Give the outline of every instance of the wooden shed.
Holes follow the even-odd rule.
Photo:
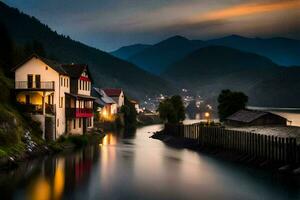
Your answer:
[[[226,118],[225,123],[227,124],[225,125],[236,126],[254,126],[273,125],[279,125],[286,126],[287,124],[287,119],[278,115],[269,112],[253,110],[243,109],[244,110],[239,110],[239,111]]]

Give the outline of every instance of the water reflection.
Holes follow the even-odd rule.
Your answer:
[[[132,130],[122,130],[118,132],[110,132],[100,141],[100,145],[90,146],[82,150],[72,153],[31,161],[14,171],[7,173],[0,174],[0,199],[27,199],[31,200],[56,199],[150,199],[267,199],[300,199],[299,188],[300,184],[298,179],[285,178],[275,175],[270,172],[262,171],[217,159],[210,156],[185,149],[179,149],[171,147],[157,140],[149,139],[153,131],[159,130],[163,126],[155,125]]]

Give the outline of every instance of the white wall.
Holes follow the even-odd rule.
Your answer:
[[[55,87],[53,102],[54,105],[56,110],[56,130],[57,138],[65,132],[65,92],[70,92],[70,81],[69,77],[65,76],[61,76],[63,77],[67,79],[68,79],[68,87],[66,86],[60,86],[60,74],[39,59],[34,57],[25,63],[15,71],[15,81],[27,81],[27,75],[32,73],[33,77],[33,81],[35,81],[35,76],[33,76],[37,74],[41,75],[41,82],[54,81],[54,89]],[[63,98],[63,104],[61,108],[60,106],[60,100],[62,96]]]

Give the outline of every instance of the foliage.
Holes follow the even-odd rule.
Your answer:
[[[68,141],[72,143],[77,147],[79,147],[86,146],[88,143],[88,137],[84,135],[79,135],[81,136],[70,136],[67,138],[67,142]]]
[[[121,107],[121,111],[124,115],[124,119],[125,127],[131,128],[129,127],[135,127],[137,123],[137,114],[136,110],[134,106],[125,95],[125,102],[123,106]]]
[[[0,23],[0,66],[3,70],[4,69],[5,74],[8,75],[10,67],[13,66],[13,53],[14,51],[13,42],[11,38],[5,25],[1,22]]]
[[[243,93],[241,92],[237,92],[229,90],[222,90],[218,98],[218,104],[219,102],[218,109],[218,110],[220,121],[224,121],[226,118],[227,117],[233,114],[239,110],[245,108],[248,101],[248,97]]]
[[[182,122],[185,118],[185,110],[183,102],[181,96],[177,95],[176,95],[169,98],[168,98],[163,101],[159,104],[158,111],[161,119],[166,122],[171,123],[178,123]]]

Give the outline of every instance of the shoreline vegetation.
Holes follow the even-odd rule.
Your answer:
[[[155,132],[151,137],[152,139],[156,139],[161,141],[167,145],[174,148],[181,149],[187,149],[192,150],[196,152],[207,154],[216,158],[235,163],[252,167],[263,170],[268,170],[274,173],[300,177],[300,166],[295,164],[288,164],[281,162],[273,161],[253,156],[250,156],[244,153],[239,153],[232,151],[214,147],[204,147],[199,145],[195,140],[186,138],[181,138],[170,135],[164,133],[164,129],[163,131]]]
[[[29,138],[31,144],[22,143],[18,145],[13,145],[10,147],[6,147],[0,146],[0,170],[9,170],[18,167],[22,162],[43,156],[48,155],[52,155],[65,152],[74,151],[75,149],[82,148],[88,145],[99,143],[100,139],[106,135],[103,133],[89,133],[89,134],[74,136],[75,135],[69,136],[64,136],[55,141],[49,142],[44,141],[37,144],[31,138],[30,134],[25,134],[25,138]]]

